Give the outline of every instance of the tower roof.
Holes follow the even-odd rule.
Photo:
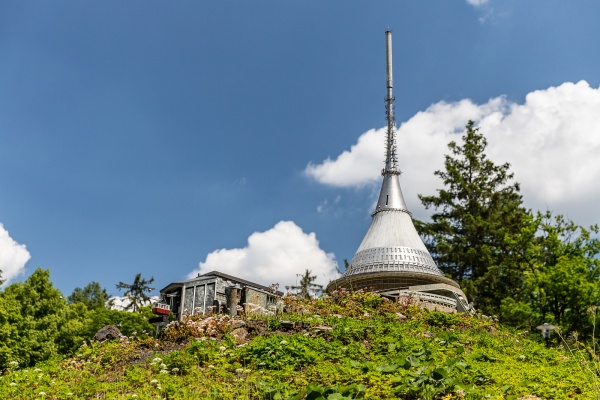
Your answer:
[[[417,232],[403,197],[399,180],[400,172],[397,165],[396,142],[396,131],[395,127],[392,64],[391,31],[387,30],[386,34],[386,118],[387,122],[385,167],[382,171],[382,184],[378,200],[371,224],[365,236],[344,275],[346,279],[354,275],[387,273],[400,274],[417,274],[423,283],[427,283],[427,277],[431,276],[432,282],[436,282],[443,278],[443,273],[439,270]]]

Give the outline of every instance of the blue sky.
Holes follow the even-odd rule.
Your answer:
[[[334,276],[334,263],[352,258],[368,226],[384,156],[385,28],[393,29],[394,77],[402,184],[407,203],[416,217],[427,218],[415,195],[432,193],[441,186],[432,171],[441,168],[448,140],[457,139],[468,119],[475,119],[489,137],[489,154],[496,162],[511,162],[529,208],[562,212],[583,225],[600,222],[598,174],[600,170],[600,60],[599,2],[462,0],[353,2],[217,1],[74,1],[52,2],[0,2],[0,224],[0,268],[11,283],[25,278],[38,267],[50,269],[53,282],[65,294],[96,280],[116,296],[115,283],[132,281],[136,273],[154,277],[157,289],[200,271],[220,270],[262,283],[294,284],[297,274],[311,268],[323,283]]]

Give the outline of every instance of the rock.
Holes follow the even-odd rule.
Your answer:
[[[235,339],[236,343],[236,344],[240,344],[246,340],[248,335],[248,329],[247,331],[244,327],[240,327],[235,329],[230,333]]]
[[[399,321],[403,321],[407,319],[407,317],[403,314],[398,312],[397,314],[396,312],[396,315]]]
[[[244,321],[240,320],[239,321],[235,321],[235,322],[232,327],[234,329],[235,329],[247,326],[246,325],[246,323]]]
[[[437,335],[428,331],[427,331],[422,335],[427,338],[437,337]]]
[[[333,329],[332,327],[326,326],[317,326],[313,328],[316,331],[321,332],[325,332],[332,331]]]
[[[295,328],[295,323],[290,321],[281,321],[280,324],[282,329],[286,330],[290,330]]]
[[[95,335],[93,339],[101,343],[105,341],[119,339],[123,336],[118,328],[114,325],[108,325],[100,329]]]

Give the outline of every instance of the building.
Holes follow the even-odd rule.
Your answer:
[[[384,295],[396,297],[410,297],[424,307],[437,309],[450,312],[457,311],[466,311],[470,309],[465,296],[457,283],[443,275],[435,263],[416,230],[402,194],[399,178],[400,174],[397,163],[393,93],[391,31],[386,31],[386,57],[387,77],[386,116],[387,122],[385,167],[382,171],[383,180],[376,208],[372,216],[372,222],[362,242],[347,269],[341,278],[330,283],[327,287],[328,292],[341,288],[356,290],[362,289],[379,292]]]
[[[238,307],[242,307],[246,313],[250,313],[276,306],[278,298],[284,293],[268,287],[216,271],[212,271],[187,280],[172,283],[160,290],[161,299],[167,303],[176,320],[181,320],[184,315],[200,314],[225,311],[233,315],[237,314]]]

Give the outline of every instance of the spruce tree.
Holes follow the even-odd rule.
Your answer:
[[[444,170],[436,171],[435,175],[442,179],[444,188],[438,190],[438,194],[429,196],[418,195],[424,206],[435,210],[430,222],[417,222],[417,228],[424,237],[425,242],[440,269],[448,276],[459,282],[471,300],[475,301],[476,307],[488,311],[498,310],[502,299],[511,289],[511,285],[520,285],[518,277],[510,270],[513,258],[519,255],[516,236],[529,225],[530,215],[523,207],[519,184],[514,182],[509,163],[498,165],[487,158],[485,152],[488,142],[472,121],[468,121],[461,145],[451,141],[448,146],[450,154],[445,156]]]
[[[133,284],[127,284],[123,282],[119,282],[116,286],[118,290],[126,289],[124,296],[130,300],[130,303],[124,309],[127,310],[132,309],[133,312],[139,312],[141,307],[151,299],[146,293],[154,290],[154,288],[149,286],[154,280],[153,276],[148,280],[141,277],[141,273],[136,274]]]

